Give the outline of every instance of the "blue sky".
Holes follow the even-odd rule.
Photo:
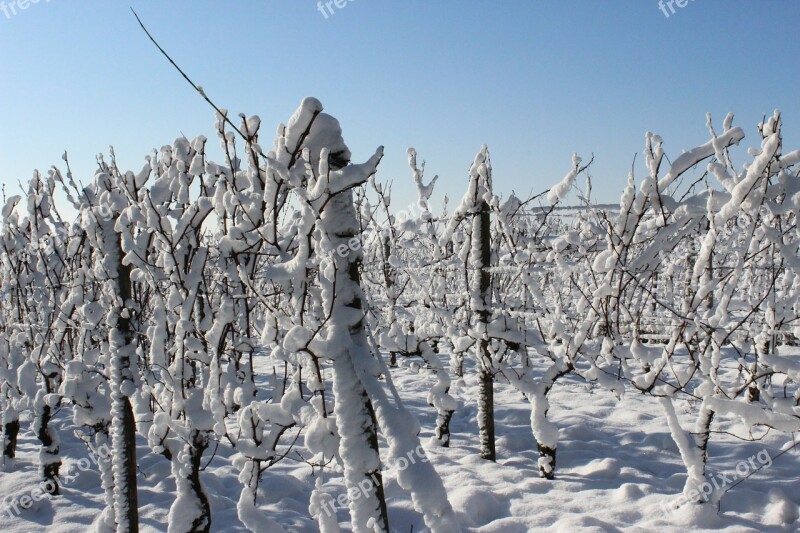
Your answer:
[[[128,7],[134,7],[157,39],[222,108],[261,116],[268,133],[288,118],[304,96],[316,96],[341,123],[355,160],[365,160],[379,144],[387,147],[379,178],[395,181],[395,207],[400,208],[414,199],[405,152],[412,145],[440,179],[435,200],[446,193],[454,200],[461,196],[470,162],[484,142],[491,148],[496,190],[506,196],[513,190],[522,195],[543,190],[569,171],[572,152],[596,157],[592,172],[596,202],[617,202],[634,154],[642,150],[647,129],[663,136],[670,157],[706,140],[705,112],[712,112],[718,126],[728,111],[736,112],[735,124],[745,127],[748,146],[757,144],[756,124],[763,113],[783,110],[786,150],[800,147],[798,1],[693,0],[666,18],[655,0],[497,1],[351,0],[324,18],[315,0],[158,2],[150,1],[41,0],[14,14],[5,0],[9,16],[0,11],[0,125],[0,181],[14,194],[18,180],[27,181],[34,168],[47,169],[67,149],[76,177],[87,183],[93,173],[95,156],[113,144],[122,166],[139,169],[147,152],[180,136],[213,135],[213,113],[143,35]]]

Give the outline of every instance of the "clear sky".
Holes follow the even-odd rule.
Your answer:
[[[617,201],[635,153],[641,153],[647,129],[663,136],[669,157],[708,139],[704,114],[711,111],[719,128],[726,112],[736,112],[735,124],[746,127],[746,146],[758,145],[756,125],[762,114],[782,109],[787,150],[800,147],[799,51],[800,1],[690,0],[667,18],[656,0],[510,1],[349,0],[324,17],[316,0],[224,1],[157,1],[40,0],[21,9],[22,0],[0,2],[0,181],[14,194],[18,180],[27,181],[35,167],[46,171],[67,150],[76,175],[86,184],[92,176],[96,154],[113,144],[121,165],[138,170],[148,152],[182,135],[213,137],[213,112],[143,35],[128,7],[134,7],[157,39],[220,107],[261,116],[268,138],[276,125],[287,120],[304,96],[316,96],[341,123],[356,162],[366,160],[379,144],[387,147],[379,178],[396,181],[394,207],[401,208],[413,200],[405,150],[413,145],[428,164],[428,173],[441,175],[435,200],[446,193],[454,200],[461,196],[469,163],[484,142],[491,150],[496,189],[503,194],[539,192],[562,178],[570,168],[572,152],[596,157],[592,172],[596,202]]]

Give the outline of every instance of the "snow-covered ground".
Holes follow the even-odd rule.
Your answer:
[[[443,479],[464,531],[498,532],[553,531],[799,531],[798,506],[800,499],[800,457],[797,448],[775,457],[792,444],[789,436],[772,432],[758,442],[744,442],[726,434],[713,435],[708,466],[718,483],[737,483],[743,474],[751,476],[731,489],[722,499],[719,511],[708,506],[685,506],[673,511],[669,507],[683,488],[687,474],[656,400],[631,393],[619,400],[610,393],[571,378],[560,381],[551,394],[551,419],[561,428],[556,481],[539,479],[536,446],[530,430],[530,403],[503,383],[496,385],[497,464],[480,460],[475,419],[477,387],[468,368],[466,380],[455,384],[453,394],[461,403],[452,421],[451,449],[429,448],[427,452]],[[84,445],[74,436],[70,408],[62,408],[55,423],[61,431],[64,465],[61,470],[72,478],[57,499],[44,498],[18,513],[8,507],[0,507],[0,531],[60,533],[86,531],[103,509],[98,467],[90,462]],[[267,471],[260,488],[260,508],[290,532],[317,531],[317,525],[309,518],[308,505],[315,481],[310,465],[288,458]],[[166,532],[167,515],[176,490],[168,462],[139,442],[139,496],[142,531]],[[212,505],[212,531],[247,532],[237,517],[236,506],[241,489],[229,446],[221,445],[212,459],[213,445],[205,457],[211,462],[201,476]],[[5,501],[21,501],[38,487],[36,465],[38,442],[26,423],[16,460],[0,469],[0,494]],[[424,402],[433,377],[402,367],[392,373],[405,404],[420,417],[425,443],[434,425],[435,411]],[[396,471],[390,468],[384,473],[392,532],[421,532],[427,530],[408,497],[396,482]],[[339,474],[326,469],[324,490],[336,498],[346,491]],[[337,506],[337,517],[344,531],[349,529],[347,508]],[[731,429],[724,420],[715,429]],[[295,450],[303,454],[302,438]]]

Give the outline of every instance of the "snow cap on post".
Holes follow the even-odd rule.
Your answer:
[[[310,162],[313,168],[318,167],[320,150],[324,147],[329,148],[329,162],[331,169],[335,170],[343,167],[349,163],[351,154],[342,137],[342,131],[338,120],[328,114],[322,113],[323,107],[318,99],[311,97],[306,97],[290,119],[285,131],[285,150],[278,150],[278,157],[282,162],[292,165],[304,148],[308,148],[311,158]]]

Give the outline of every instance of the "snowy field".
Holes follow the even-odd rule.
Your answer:
[[[539,479],[536,445],[531,433],[529,402],[505,384],[496,384],[497,465],[480,459],[477,438],[474,372],[466,372],[465,381],[457,383],[452,393],[460,403],[452,422],[451,449],[425,447],[446,487],[464,531],[496,532],[557,531],[795,531],[799,529],[797,495],[800,491],[800,456],[796,448],[770,461],[791,443],[785,435],[771,434],[757,442],[740,443],[733,437],[718,436],[712,445],[710,468],[720,482],[741,480],[737,470],[751,476],[730,490],[722,499],[719,513],[710,506],[684,506],[677,510],[668,508],[684,488],[686,472],[656,400],[630,391],[621,401],[606,391],[569,378],[551,392],[551,418],[560,429],[557,480]],[[98,470],[94,464],[83,470],[90,459],[83,444],[73,437],[70,408],[63,408],[54,423],[63,429],[62,451],[65,471],[76,474],[73,482],[65,484],[63,497],[35,502],[31,508],[9,517],[9,507],[0,517],[0,527],[3,531],[68,533],[86,531],[104,508]],[[289,532],[313,532],[319,529],[309,518],[309,500],[316,478],[308,465],[288,458],[270,469],[262,480],[259,507]],[[141,527],[142,532],[163,532],[176,491],[168,462],[139,442],[139,484]],[[212,532],[248,532],[237,516],[236,506],[241,489],[228,447],[221,445],[201,476],[212,505]],[[39,485],[35,465],[39,444],[29,429],[21,435],[17,460],[5,465],[0,476],[0,493],[5,499],[30,493]],[[412,372],[406,364],[395,371],[394,380],[405,403],[422,422],[424,442],[430,436],[436,414],[424,400],[433,382],[428,374]],[[384,472],[392,532],[428,532],[406,493],[396,483],[396,468]],[[327,470],[323,477],[326,491],[335,498],[346,492],[340,474]],[[350,529],[347,508],[337,507],[337,518],[344,531]],[[300,439],[295,452],[307,455]],[[747,460],[753,457],[757,472]]]
[[[73,2],[0,0],[4,119],[0,132],[0,533],[247,533],[800,532],[800,118],[796,40],[770,37],[795,34],[800,3],[651,0],[616,4],[595,2],[400,2],[318,0],[283,2]]]
[[[391,207],[391,190],[376,178],[385,148],[380,147],[363,163],[354,163],[339,123],[316,98],[305,98],[278,134],[268,153],[256,142],[262,119],[242,114],[239,127],[220,111],[215,125],[226,163],[207,160],[207,137],[177,138],[134,174],[102,160],[91,185],[83,188],[57,168],[31,179],[27,193],[6,199],[0,229],[0,400],[4,469],[0,476],[4,505],[0,519],[16,531],[165,531],[173,533],[322,531],[457,533],[461,531],[794,530],[798,525],[799,461],[793,441],[800,429],[800,226],[800,150],[784,152],[780,111],[758,124],[761,147],[746,150],[752,161],[739,167],[730,154],[747,136],[728,113],[718,130],[707,116],[708,140],[668,161],[660,135],[646,134],[645,154],[650,172],[639,184],[631,173],[616,210],[591,205],[590,160],[574,154],[567,174],[542,194],[525,199],[495,194],[489,148],[484,145],[473,159],[465,192],[454,208],[435,213],[429,202],[437,177],[429,178],[413,147],[406,151],[418,209]],[[56,186],[62,187],[80,216],[67,224],[57,211]],[[717,180],[717,190],[686,179],[700,168]],[[574,195],[586,206],[558,211]]]

